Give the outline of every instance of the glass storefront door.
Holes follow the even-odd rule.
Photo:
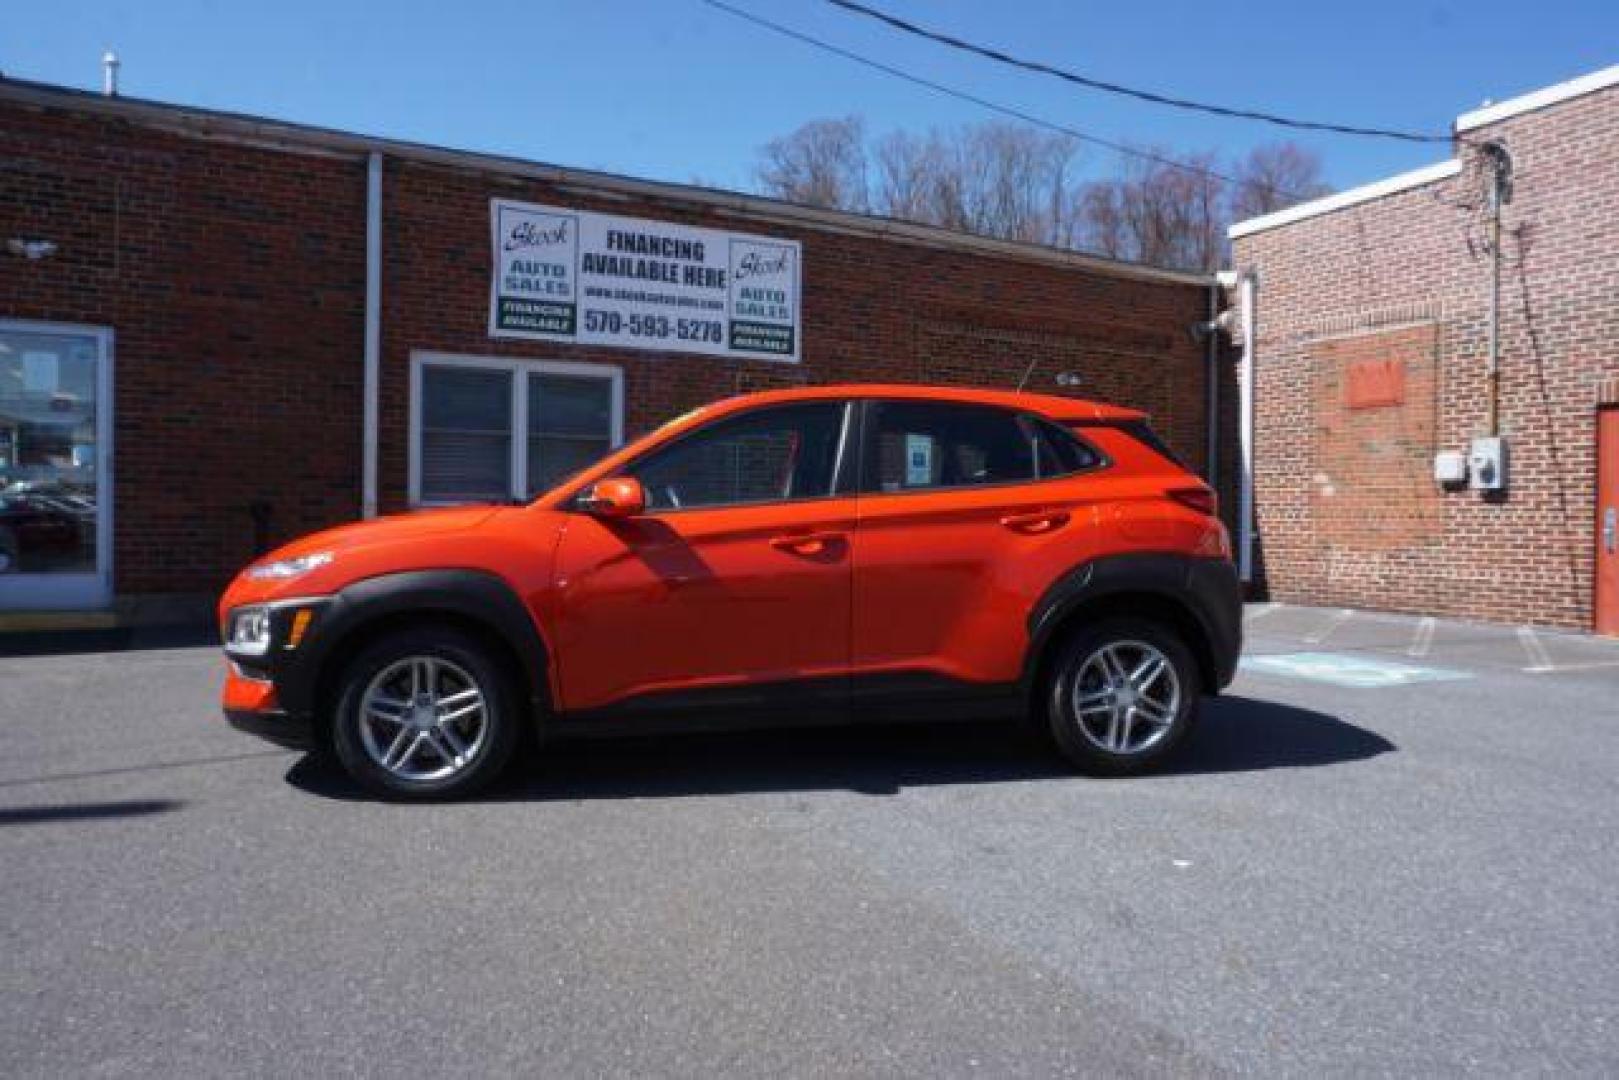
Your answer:
[[[0,320],[0,610],[96,608],[110,603],[110,533],[107,460],[109,437],[110,331],[98,328]]]

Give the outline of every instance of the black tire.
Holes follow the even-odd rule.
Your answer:
[[[479,640],[453,627],[422,625],[393,632],[368,645],[348,664],[339,681],[332,727],[332,747],[345,770],[366,789],[389,798],[419,800],[463,798],[484,790],[505,771],[518,745],[525,718],[511,673]],[[482,713],[476,717],[486,726],[480,741],[474,741],[463,726],[456,727],[468,752],[454,755],[458,762],[434,750],[435,740],[444,738],[441,724],[419,730],[404,722],[395,727],[376,718],[363,719],[360,707],[378,677],[407,678],[414,658],[430,661],[426,666],[434,685],[462,693],[469,683],[482,695]],[[424,737],[400,764],[406,772],[428,773],[435,759],[446,775],[405,776],[378,762],[374,750],[368,748],[365,727],[370,727],[372,747],[380,748],[393,731]]]
[[[1126,776],[1150,771],[1171,755],[1190,733],[1196,717],[1202,689],[1199,668],[1186,644],[1174,629],[1152,620],[1118,617],[1079,628],[1059,645],[1047,675],[1040,705],[1045,711],[1047,730],[1060,753],[1081,772],[1097,776]],[[1114,660],[1124,659],[1123,667],[1139,667],[1153,649],[1164,660],[1175,681],[1174,708],[1170,709],[1163,677],[1147,686],[1146,697],[1135,691],[1123,698],[1101,681],[1107,663],[1100,655],[1111,647]],[[1114,705],[1122,700],[1145,703],[1121,709],[1115,722]],[[1102,744],[1121,731],[1124,737],[1115,741],[1124,749],[1110,749]],[[1145,715],[1170,715],[1167,723],[1147,722]],[[1083,696],[1088,705],[1084,719],[1079,714],[1078,701]],[[1130,750],[1131,735],[1143,745]],[[1092,699],[1104,694],[1100,704]]]

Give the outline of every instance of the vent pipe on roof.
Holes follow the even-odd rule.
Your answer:
[[[103,92],[105,96],[114,97],[118,95],[118,70],[120,66],[120,60],[111,49],[105,51],[102,58],[103,76]]]

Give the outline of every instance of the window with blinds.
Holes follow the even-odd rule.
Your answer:
[[[453,363],[427,357],[418,360],[416,421],[412,497],[416,502],[437,504],[529,498],[545,491],[610,452],[620,439],[621,377],[617,367],[487,359],[452,358]]]
[[[611,449],[612,383],[605,379],[533,373],[527,375],[527,495],[536,496],[604,456]]]
[[[508,372],[446,367],[427,367],[422,376],[421,477],[420,485],[422,501],[443,502],[502,500],[511,495],[511,376]]]

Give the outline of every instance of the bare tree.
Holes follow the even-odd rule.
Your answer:
[[[766,145],[760,152],[759,183],[768,194],[801,203],[875,213],[982,235],[1079,249],[1152,265],[1197,270],[1215,270],[1228,258],[1227,227],[1232,220],[1256,216],[1326,192],[1318,156],[1291,142],[1260,146],[1228,167],[1212,152],[1179,155],[1160,149],[1123,155],[1113,176],[1084,183],[1074,177],[1078,149],[1073,139],[1014,124],[994,122],[921,136],[903,132],[888,133],[868,148],[861,119],[815,121]]]
[[[922,222],[931,221],[945,167],[945,151],[936,132],[923,139],[898,130],[885,136],[875,145],[876,178],[871,208],[878,213],[899,219]]]
[[[879,140],[875,150],[877,181],[872,200],[874,210],[892,216],[985,235],[1038,243],[1058,243],[1062,237],[1069,208],[1069,171],[1076,151],[1072,140],[1013,125],[990,123],[946,135],[934,131],[923,139],[898,131]]]
[[[1278,211],[1294,204],[1329,193],[1331,188],[1322,181],[1322,163],[1317,154],[1293,142],[1280,142],[1255,147],[1236,166],[1230,201],[1231,220],[1238,221]]]
[[[958,141],[957,172],[963,178],[962,191],[967,228],[971,231],[1018,241],[1045,243],[1054,242],[1067,201],[1068,170],[1076,151],[1072,140],[1009,124],[991,123],[968,129]]]
[[[1209,153],[1171,157],[1167,151],[1155,150],[1152,159],[1137,155],[1124,160],[1118,178],[1093,182],[1080,189],[1074,202],[1075,220],[1070,235],[1072,245],[1122,259],[1175,268],[1207,270],[1217,268],[1223,262],[1226,221],[1222,199],[1224,184],[1214,173],[1218,161]]]
[[[859,118],[851,116],[840,119],[810,121],[790,134],[773,140],[762,149],[757,174],[762,189],[772,196],[793,202],[822,207],[861,211],[868,207],[864,122]]]

